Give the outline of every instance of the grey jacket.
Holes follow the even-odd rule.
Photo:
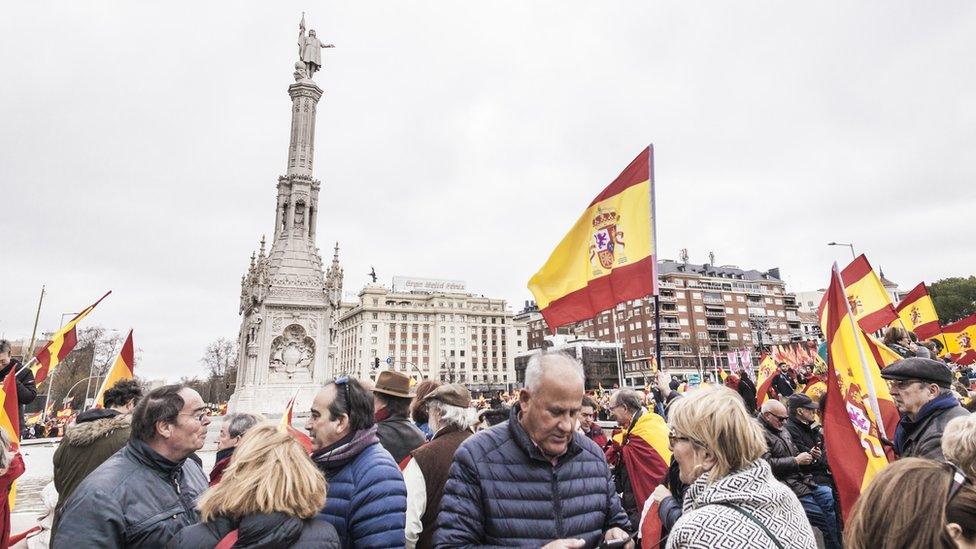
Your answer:
[[[103,463],[86,478],[64,504],[52,547],[70,549],[86,547],[114,548],[119,547],[163,547],[181,528],[197,522],[196,500],[208,487],[207,478],[198,464],[188,458],[177,464],[161,456],[140,440],[131,439],[126,446]]]
[[[401,417],[391,417],[376,423],[378,437],[381,445],[393,456],[394,461],[398,464],[411,452],[427,442],[426,436],[408,419]]]

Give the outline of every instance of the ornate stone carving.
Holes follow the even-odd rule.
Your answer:
[[[271,350],[270,366],[274,371],[292,374],[303,369],[308,370],[313,362],[315,354],[315,340],[308,336],[305,328],[298,324],[290,324],[281,335],[275,338],[272,343]]]

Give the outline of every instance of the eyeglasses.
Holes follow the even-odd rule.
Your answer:
[[[684,436],[679,436],[674,430],[670,430],[668,434],[669,449],[673,449],[674,443],[677,441],[681,441],[688,442],[694,445],[704,448],[705,446],[704,444],[692,438]]]
[[[917,383],[920,384],[927,384],[928,382],[922,380],[912,379],[901,380],[893,379],[887,379],[886,382],[889,389],[893,389],[900,390],[910,386]]]
[[[348,409],[349,405],[349,385],[350,377],[346,375],[338,377],[333,381],[336,386],[340,385],[344,387],[344,396],[345,408]]]
[[[789,417],[787,416],[779,416],[775,414],[772,412],[766,412],[768,415],[781,421],[785,421],[789,419]]]
[[[971,482],[965,474],[956,464],[949,462],[945,463],[949,466],[952,474],[952,480],[946,501],[946,506],[948,506],[951,501],[964,485]]]
[[[197,413],[185,413],[181,412],[176,415],[185,415],[191,417],[195,419],[199,422],[202,423],[208,412],[209,411],[205,410]]]

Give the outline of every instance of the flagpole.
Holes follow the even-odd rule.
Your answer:
[[[614,338],[616,350],[617,374],[619,386],[620,389],[624,388],[621,356],[621,344],[619,340],[616,323],[616,306],[610,310],[612,325],[612,329],[614,333]]]
[[[872,410],[874,412],[879,432],[884,439],[888,439],[885,429],[883,418],[881,415],[879,403],[871,374],[867,365],[866,356],[860,340],[859,328],[855,322],[853,313],[851,309],[849,300],[846,297],[846,290],[836,262],[833,263],[833,275],[839,283],[844,300],[859,357]],[[836,365],[831,364],[830,367],[836,368]]]
[[[648,171],[650,210],[651,217],[650,222],[653,251],[652,278],[652,292],[654,296],[654,322],[655,344],[655,357],[659,371],[664,371],[664,366],[662,356],[660,324],[660,306],[658,278],[658,270],[657,266],[659,255],[657,240],[656,219],[655,183],[654,170],[654,153],[653,144],[648,144]]]
[[[31,339],[28,347],[27,352],[24,356],[33,356],[33,350],[36,339],[36,334],[39,321],[39,317],[43,300],[45,293],[45,287],[43,284],[42,287],[39,300],[35,317],[35,322],[33,327]]]

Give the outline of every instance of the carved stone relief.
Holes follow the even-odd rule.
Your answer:
[[[313,362],[315,354],[315,340],[308,336],[305,328],[298,324],[290,324],[284,331],[282,335],[278,336],[272,341],[270,361],[270,365],[273,371],[291,374],[301,370],[308,370]]]

